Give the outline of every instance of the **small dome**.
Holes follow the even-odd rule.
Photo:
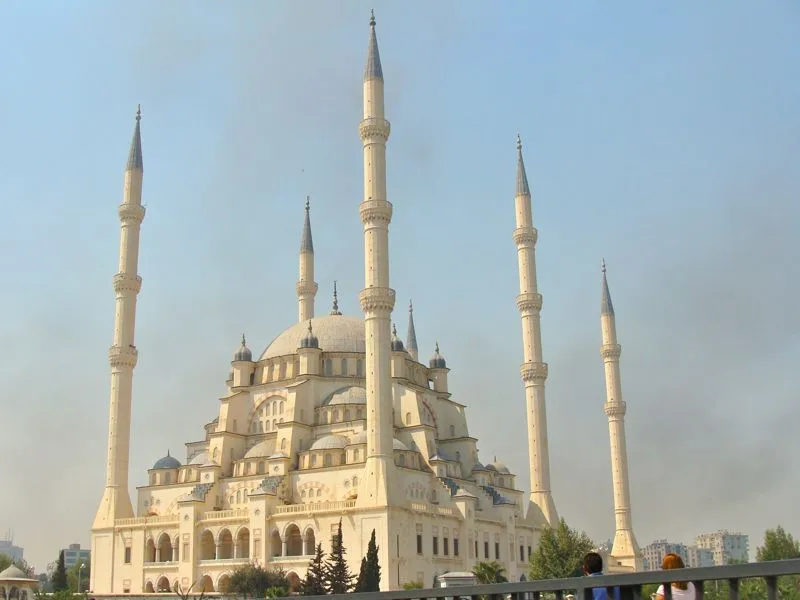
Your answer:
[[[208,452],[201,452],[191,459],[189,465],[199,466],[207,464],[211,461]]]
[[[401,341],[397,335],[397,332],[395,324],[392,325],[391,350],[394,352],[401,352],[405,351],[405,349],[402,340]]]
[[[495,459],[494,462],[488,464],[487,466],[490,470],[494,470],[501,474],[510,474],[510,471],[504,463],[500,462]]]
[[[400,440],[394,437],[393,442],[393,450],[395,450],[408,451],[408,447]]]
[[[487,469],[483,464],[478,461],[476,461],[475,465],[474,465],[472,470],[475,471],[486,471]]]
[[[246,452],[244,457],[245,459],[254,458],[260,458],[269,457],[272,453],[274,449],[274,443],[265,440],[258,443],[252,447]]]
[[[251,350],[247,347],[246,342],[245,336],[246,335],[242,334],[242,338],[241,345],[234,355],[234,362],[239,361],[243,361],[252,362],[252,354]]]
[[[455,495],[455,496],[459,497],[476,498],[476,496],[475,496],[463,488],[459,488]]]
[[[166,456],[156,461],[152,468],[153,470],[158,469],[177,469],[182,467],[181,463],[176,459],[170,455],[169,450]]]
[[[313,333],[312,325],[311,320],[309,320],[307,332],[305,336],[301,338],[300,343],[300,348],[319,348],[319,340]]]
[[[13,580],[17,579],[34,580],[28,576],[28,575],[15,565],[12,564],[7,568],[0,573],[0,580]]]
[[[327,406],[351,404],[366,405],[366,388],[358,386],[347,386],[338,389],[330,394],[322,403],[323,406]]]
[[[342,449],[344,449],[348,444],[348,439],[340,435],[328,435],[316,440],[311,446],[310,450]]]
[[[438,342],[437,341],[435,348],[435,352],[431,357],[429,361],[429,365],[431,369],[447,369],[445,358],[440,354]]]

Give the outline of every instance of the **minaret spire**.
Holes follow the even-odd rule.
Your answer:
[[[138,108],[133,139],[125,172],[123,200],[118,211],[121,224],[119,270],[113,277],[116,304],[113,343],[108,353],[111,372],[109,423],[105,489],[92,528],[92,550],[95,557],[114,557],[113,548],[116,542],[113,532],[115,519],[134,517],[128,486],[133,372],[138,356],[134,336],[137,296],[141,286],[138,270],[140,227],[145,215],[142,199],[143,165],[140,124],[141,112]],[[114,588],[113,561],[92,570],[92,589],[118,593]],[[103,574],[103,581],[98,581],[95,573]]]
[[[407,338],[406,348],[413,360],[418,361],[418,347],[413,316],[413,305],[411,299],[409,302],[409,316]]]
[[[521,373],[525,389],[528,427],[529,460],[531,488],[530,509],[537,507],[538,518],[554,528],[558,523],[558,518],[550,487],[550,476],[545,395],[545,383],[549,368],[542,358],[541,329],[540,313],[542,305],[542,297],[537,288],[535,249],[538,234],[533,224],[530,190],[522,156],[522,141],[517,135],[517,166],[515,204],[516,226],[513,236],[518,252],[518,261],[520,293],[517,297],[517,305],[521,315],[524,361],[521,367]]]
[[[604,364],[607,400],[604,406],[604,411],[608,419],[609,429],[616,530],[610,555],[616,559],[624,566],[631,567],[635,570],[641,570],[643,563],[642,555],[633,531],[628,474],[628,466],[624,420],[626,405],[622,397],[619,361],[621,354],[621,347],[617,341],[615,317],[608,286],[605,261],[602,262],[601,328],[602,338],[601,354]]]
[[[363,483],[359,486],[358,505],[374,507],[393,504],[392,472],[395,468],[393,456],[393,397],[390,365],[391,353],[391,315],[395,301],[395,293],[389,283],[389,225],[392,215],[392,206],[387,200],[386,167],[386,145],[390,132],[390,126],[384,115],[384,81],[379,55],[373,14],[370,20],[368,51],[363,83],[363,118],[359,127],[364,157],[364,197],[359,209],[364,233],[365,263],[365,286],[360,295],[360,302],[365,320],[366,347],[367,433],[367,451]]]
[[[299,255],[299,277],[296,287],[298,302],[299,322],[305,322],[314,317],[314,300],[319,286],[314,280],[314,273],[315,267],[313,243],[310,220],[310,197],[307,196],[305,206],[305,216],[301,239]]]

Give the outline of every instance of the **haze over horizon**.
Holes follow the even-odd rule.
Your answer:
[[[364,277],[358,204],[362,197],[361,90],[370,8],[374,8],[392,132],[388,145],[388,199],[395,207],[390,233],[391,284],[398,296],[394,319],[405,337],[408,299],[413,298],[421,359],[427,360],[437,339],[448,362],[452,397],[467,405],[470,433],[479,439],[480,460],[503,459],[527,490],[528,475],[516,253],[513,242],[516,135],[520,131],[533,200],[545,362],[549,363],[547,403],[553,494],[560,515],[600,543],[613,536],[614,518],[600,335],[600,260],[605,257],[620,342],[634,530],[641,546],[659,538],[689,542],[699,533],[724,528],[749,533],[752,559],[766,529],[779,524],[800,535],[798,511],[798,390],[793,375],[800,357],[800,278],[794,275],[800,225],[800,78],[791,75],[800,63],[800,5],[791,2],[616,5],[503,3],[502,11],[478,1],[227,4],[142,0],[132,7],[83,0],[65,4],[11,0],[0,6],[0,49],[5,59],[0,111],[1,271],[7,284],[0,298],[0,391],[3,401],[0,531],[11,530],[39,572],[70,542],[90,543],[89,529],[103,491],[110,371],[106,355],[112,336],[119,233],[117,210],[137,103],[142,105],[145,219],[142,230],[131,458],[131,489],[146,482],[146,470],[169,450],[184,460],[183,443],[202,438],[204,424],[216,416],[230,362],[243,330],[255,355],[296,319],[297,256],[306,195],[310,195],[317,278],[316,314],[328,312],[332,282],[337,279],[341,312],[357,316]]]

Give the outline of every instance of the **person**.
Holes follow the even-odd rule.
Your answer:
[[[671,591],[673,600],[696,600],[696,591],[693,582],[673,582],[671,585]],[[674,553],[666,554],[662,562],[662,570],[677,569],[681,569],[685,568],[684,562],[680,556]],[[664,600],[664,587],[662,584],[656,592],[656,600]]]
[[[596,552],[591,552],[585,555],[583,565],[583,572],[585,576],[590,577],[603,576],[603,561],[601,555]],[[592,589],[593,595],[593,600],[610,600],[607,587],[597,587]],[[613,587],[613,600],[621,600],[620,587]]]

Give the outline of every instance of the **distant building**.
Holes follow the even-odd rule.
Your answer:
[[[13,539],[8,538],[0,540],[0,554],[8,555],[13,561],[23,560],[24,548],[14,545]]]
[[[662,540],[657,540],[641,549],[643,560],[643,569],[646,571],[654,571],[660,569],[664,558],[667,554],[673,553],[680,556],[688,567],[687,545],[680,543],[672,543],[662,538]]]
[[[692,568],[707,567],[714,566],[714,555],[712,550],[695,546],[686,546],[687,556],[685,561],[686,567]]]
[[[80,544],[70,544],[69,547],[61,550],[64,554],[64,560],[66,569],[69,569],[79,562],[84,562],[88,568],[89,563],[90,553],[90,549],[82,549]]]
[[[739,533],[730,533],[726,530],[720,530],[716,532],[699,535],[696,539],[696,544],[698,548],[708,549],[712,551],[715,565],[725,565],[734,562],[749,562],[749,536]]]

